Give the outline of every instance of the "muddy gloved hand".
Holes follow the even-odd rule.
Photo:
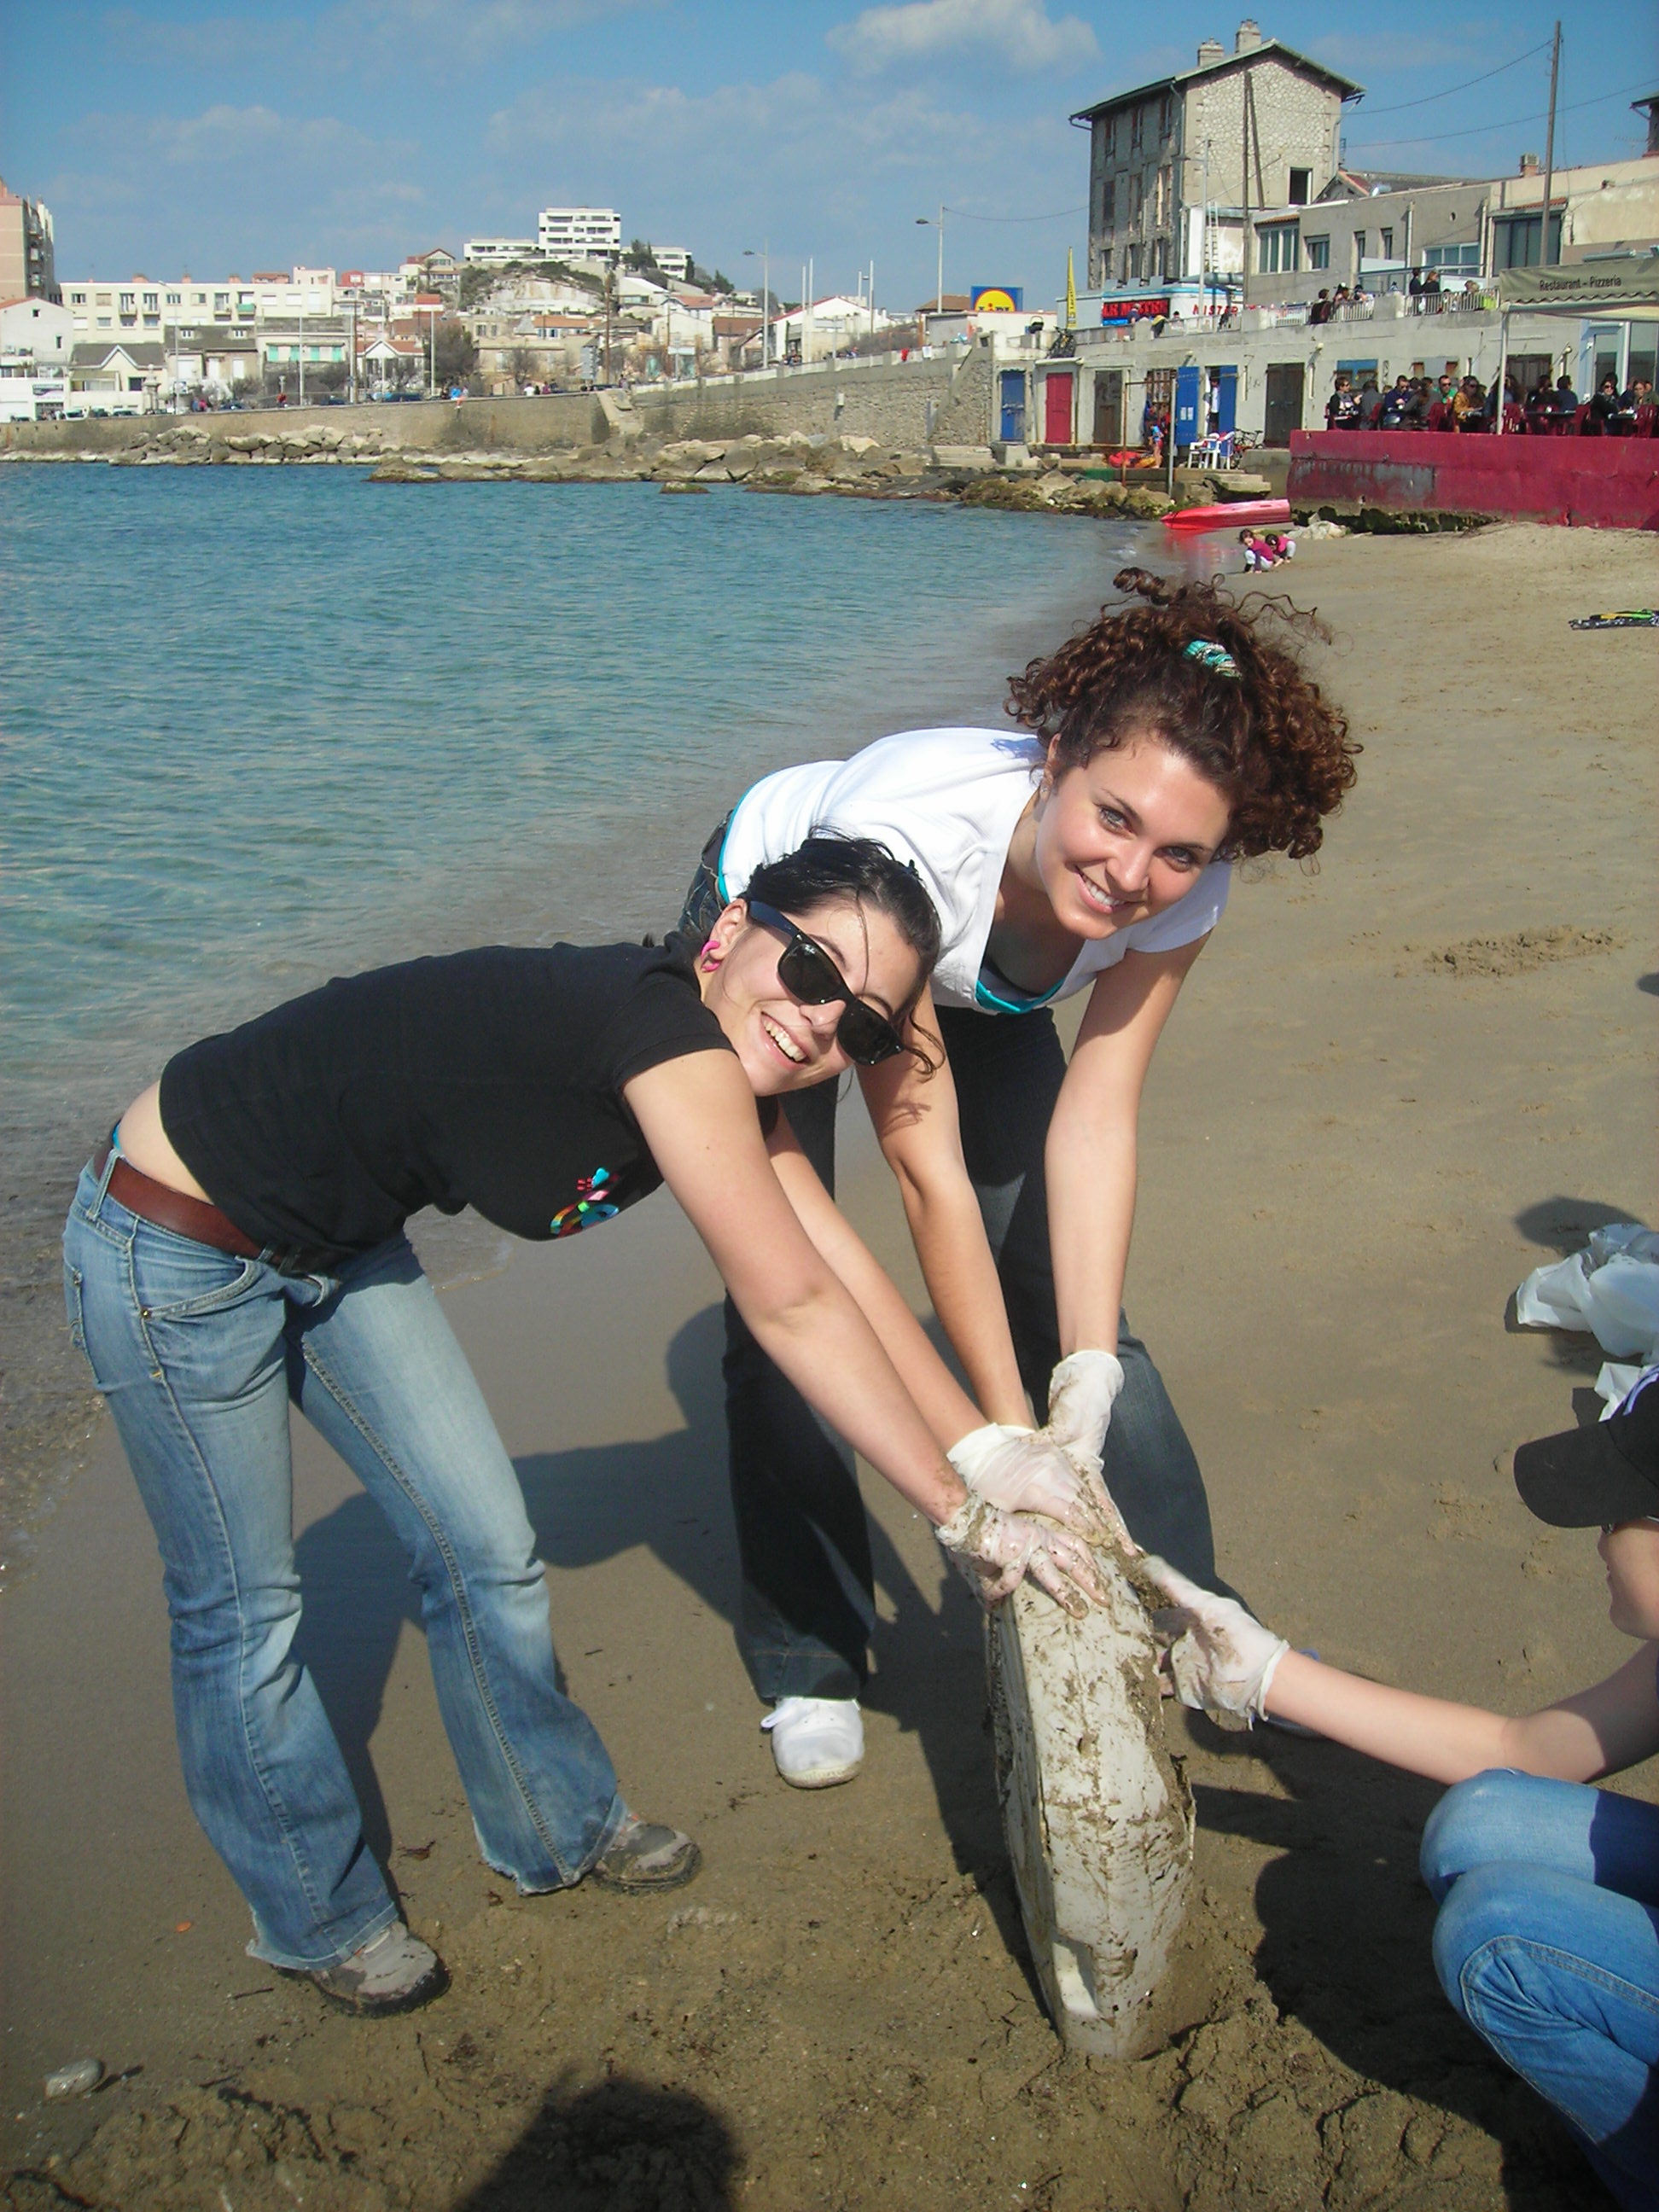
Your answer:
[[[1122,1540],[1121,1524],[1096,1472],[1091,1480],[1049,1437],[1028,1428],[988,1423],[960,1439],[945,1455],[969,1490],[1006,1512],[1035,1513],[1066,1527],[1091,1542],[1115,1543]]]
[[[1007,1514],[970,1488],[962,1507],[934,1532],[945,1551],[987,1607],[1003,1601],[1027,1575],[1072,1615],[1079,1618],[1106,1596],[1087,1544],[1070,1532],[1022,1515]]]
[[[1113,1406],[1125,1382],[1122,1367],[1115,1355],[1098,1350],[1079,1350],[1060,1362],[1051,1375],[1048,1424],[1043,1432],[1057,1443],[1083,1478],[1113,1530],[1115,1541],[1132,1557],[1140,1550],[1131,1536],[1103,1481],[1102,1450]]]
[[[1154,1630],[1165,1649],[1164,1663],[1180,1702],[1224,1723],[1267,1718],[1267,1698],[1277,1665],[1289,1649],[1288,1642],[1259,1623],[1238,1601],[1206,1591],[1153,1554],[1143,1559],[1142,1572],[1170,1601],[1171,1611],[1154,1615]]]

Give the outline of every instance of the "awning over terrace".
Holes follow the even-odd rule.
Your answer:
[[[1659,311],[1659,252],[1648,252],[1565,266],[1518,267],[1498,271],[1497,281],[1499,305],[1505,311],[1559,312],[1577,315],[1639,316],[1643,320]]]

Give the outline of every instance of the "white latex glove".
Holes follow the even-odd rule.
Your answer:
[[[1153,1554],[1142,1559],[1144,1574],[1170,1601],[1173,1612],[1154,1617],[1160,1640],[1170,1638],[1165,1664],[1182,1704],[1215,1717],[1243,1718],[1247,1725],[1267,1716],[1266,1701],[1277,1664],[1290,1648],[1287,1642],[1258,1622],[1238,1601],[1206,1591]]]
[[[1124,1371],[1115,1355],[1099,1350],[1079,1350],[1061,1360],[1053,1370],[1050,1382],[1047,1431],[1062,1448],[1088,1456],[1098,1473],[1103,1441],[1114,1404],[1124,1384]]]
[[[950,1558],[987,1607],[1005,1600],[1027,1574],[1073,1617],[1081,1617],[1106,1597],[1087,1544],[1071,1533],[1021,1515],[1009,1515],[970,1489],[961,1508],[934,1533]]]
[[[1127,1537],[1097,1474],[1091,1480],[1048,1436],[1030,1429],[989,1423],[961,1439],[945,1455],[969,1490],[1006,1512],[1035,1513],[1067,1528],[1090,1541],[1118,1543]]]

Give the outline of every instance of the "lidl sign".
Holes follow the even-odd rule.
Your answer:
[[[1023,288],[988,285],[973,286],[970,296],[971,311],[978,312],[1023,312]]]

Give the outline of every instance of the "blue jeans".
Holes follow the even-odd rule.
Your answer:
[[[1433,1936],[1436,1971],[1451,2004],[1499,2057],[1562,2115],[1602,2181],[1627,2212],[1659,2209],[1659,1808],[1589,1787],[1504,1771],[1483,1773],[1454,1787],[1437,1806],[1425,1831],[1421,1856],[1423,1876],[1441,1906]]]
[[[137,1218],[108,1195],[114,1154],[101,1176],[83,1170],[64,1232],[65,1289],[70,1328],[109,1407],[159,1542],[169,1610],[175,1726],[191,1808],[253,1911],[254,1954],[285,1968],[323,1967],[344,1958],[398,1917],[385,1879],[365,1844],[358,1802],[313,1680],[290,1654],[302,1607],[293,1546],[289,1399],[344,1459],[393,1525],[418,1586],[440,1706],[486,1860],[530,1892],[577,1881],[609,1843],[625,1812],[608,1754],[589,1719],[558,1690],[545,1584],[519,1483],[470,1369],[405,1239],[400,1236],[329,1275],[292,1275],[217,1251]]]
[[[875,1618],[869,1532],[854,1474],[803,1400],[762,1350],[728,1298],[725,1362],[732,1490],[742,1571],[739,1646],[758,1694],[769,1700],[792,1694],[857,1698],[867,1674],[867,1646]],[[1045,1410],[1051,1373],[1060,1356],[1042,1159],[1048,1129],[1067,1063],[1048,1012],[1005,1017],[940,1009],[939,1021],[958,1096],[963,1154],[999,1273],[1021,1376],[1036,1407]],[[1133,1535],[1203,1585],[1231,1595],[1217,1576],[1207,1499],[1196,1460],[1155,1364],[1123,1316],[1117,1348],[1126,1377],[1104,1441],[1105,1479]],[[835,1191],[836,1085],[826,1083],[791,1096],[786,1109],[792,1130],[829,1191]],[[680,927],[704,936],[721,908],[713,868],[720,838],[716,832],[689,893]]]

